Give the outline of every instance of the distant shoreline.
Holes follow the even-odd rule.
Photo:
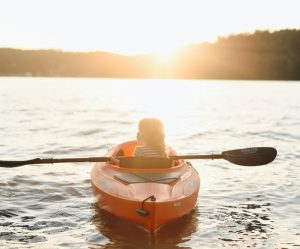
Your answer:
[[[9,48],[0,48],[0,76],[11,77],[79,77],[102,78],[160,79],[181,79],[232,80],[290,80],[295,81],[300,80],[300,30],[283,30],[274,32],[264,31],[257,31],[253,34],[242,34],[221,38],[215,43],[206,43],[196,44],[184,47],[172,60],[162,62],[150,54],[145,55],[129,56],[103,52],[66,52],[58,50],[25,50]]]

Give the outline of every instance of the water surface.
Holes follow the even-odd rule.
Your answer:
[[[113,145],[136,138],[137,122],[144,117],[154,116],[162,119],[166,128],[166,142],[181,154],[198,153],[219,153],[225,150],[256,146],[272,146],[278,150],[278,157],[272,164],[260,167],[242,167],[218,160],[192,161],[202,180],[200,193],[196,207],[188,216],[165,226],[153,237],[102,210],[96,205],[90,186],[89,174],[93,165],[88,163],[44,165],[30,165],[12,169],[0,168],[0,248],[279,248],[300,248],[300,178],[298,169],[300,160],[300,119],[299,82],[163,80],[125,80],[73,78],[9,78],[1,77],[0,82],[0,150],[1,160],[24,160],[38,157],[45,158],[103,156]]]

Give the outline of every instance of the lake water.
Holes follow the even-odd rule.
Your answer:
[[[88,163],[43,165],[31,165],[15,168],[0,168],[0,248],[280,248],[300,248],[300,99],[300,82],[164,80],[126,80],[75,78],[45,78],[1,77],[0,82],[0,160],[24,160],[38,157],[47,158],[103,156],[113,145],[136,138],[137,122],[144,117],[158,117],[164,122],[166,130],[166,141],[180,154],[193,154],[219,153],[225,150],[258,146],[272,146],[279,151],[275,161],[268,165],[257,167],[245,167],[234,165],[222,160],[192,160],[193,164],[201,176],[201,187],[197,205],[190,215],[163,227],[154,237],[97,208],[90,184],[90,172],[93,165]]]

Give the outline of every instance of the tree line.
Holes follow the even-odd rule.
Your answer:
[[[219,37],[217,41],[213,43],[204,43],[187,46],[181,49],[179,53],[167,62],[159,62],[155,56],[151,55],[127,56],[104,52],[68,52],[57,50],[24,50],[8,48],[0,48],[0,75],[5,76],[41,76],[64,77],[111,77],[134,78],[161,78],[216,79],[244,79],[267,80],[300,80],[300,30],[292,29],[287,29],[273,32],[267,31],[257,31],[253,33],[248,33]]]

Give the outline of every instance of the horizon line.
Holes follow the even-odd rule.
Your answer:
[[[93,49],[76,49],[78,50],[72,49],[45,47],[33,48],[29,47],[13,46],[1,46],[0,49],[10,49],[28,51],[41,51],[43,50],[48,51],[56,51],[68,53],[106,53],[121,56],[133,57],[138,56],[146,56],[153,55],[157,54],[157,51],[153,50],[152,51],[138,52],[133,53],[131,52],[121,52],[109,50],[101,49],[97,50]],[[178,50],[180,50],[186,47],[196,45],[209,44],[213,44],[218,43],[219,39],[224,38],[226,39],[232,36],[247,35],[252,35],[256,33],[257,32],[265,32],[274,33],[287,30],[292,30],[299,31],[300,29],[300,28],[281,28],[279,29],[256,29],[252,31],[239,32],[235,33],[231,33],[224,35],[220,35],[216,37],[217,38],[212,41],[213,40],[205,40],[197,42],[192,42],[181,45],[183,46],[178,46]]]

